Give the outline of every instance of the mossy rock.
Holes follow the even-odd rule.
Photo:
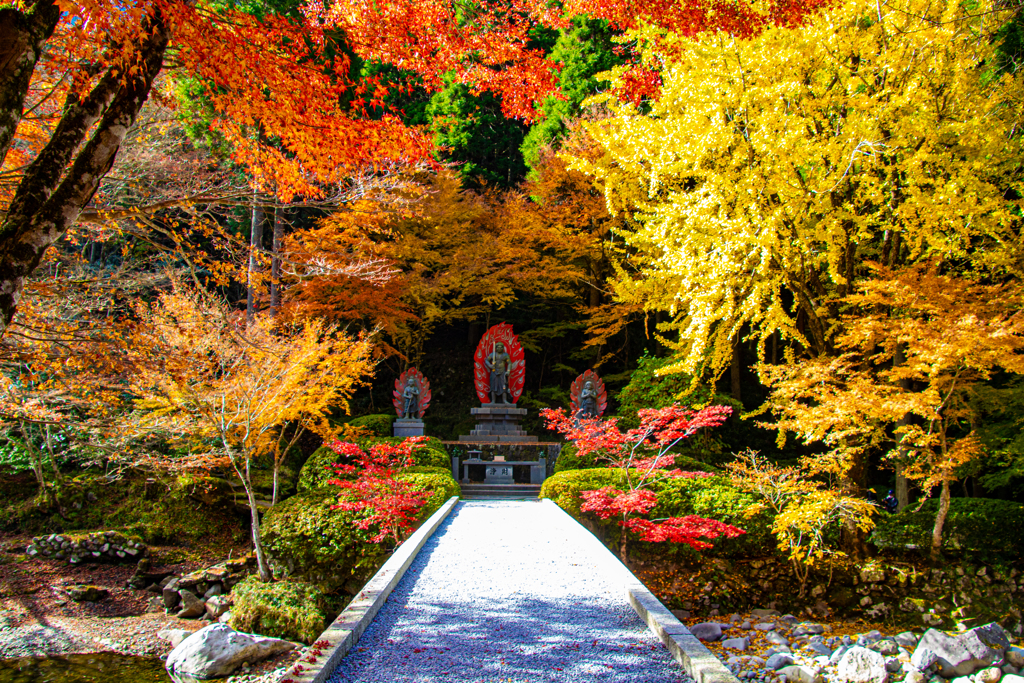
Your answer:
[[[384,545],[371,542],[373,531],[359,529],[356,524],[362,517],[361,513],[331,508],[337,501],[337,488],[327,486],[302,492],[271,507],[264,515],[261,527],[261,536],[275,574],[315,583],[327,592],[334,592],[353,579],[365,582],[386,559],[389,553]]]
[[[231,627],[239,631],[290,640],[298,640],[308,645],[313,643],[326,627],[326,599],[322,590],[310,583],[286,579],[270,582],[262,582],[257,575],[250,575],[235,586],[232,592],[233,599]]]

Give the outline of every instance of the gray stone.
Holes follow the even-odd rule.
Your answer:
[[[1001,680],[1001,683],[1024,683],[1024,676],[1017,675],[1013,674],[1004,674]]]
[[[743,621],[739,626],[740,629],[749,630],[751,627],[751,623],[748,619],[747,621]]]
[[[774,623],[768,622],[754,624],[753,628],[756,630],[766,632],[775,630],[776,626]]]
[[[799,623],[799,619],[793,615],[787,614],[779,618],[779,620],[786,624],[791,626]]]
[[[255,663],[274,655],[291,650],[296,646],[289,641],[236,632],[224,624],[212,624],[201,629],[184,640],[168,655],[165,667],[169,673],[205,679],[229,676],[244,663]]]
[[[893,640],[899,645],[908,649],[911,649],[915,647],[920,639],[917,635],[909,631],[905,631],[893,637]]]
[[[233,616],[232,612],[228,611],[223,614],[218,620],[219,623],[226,624],[230,623]]]
[[[822,642],[818,641],[809,643],[808,648],[817,654],[822,655],[826,657],[830,657],[833,653],[832,649],[830,648]]]
[[[1003,673],[999,668],[993,667],[981,669],[974,676],[976,683],[997,683],[1001,678]]]
[[[774,671],[777,671],[782,668],[795,664],[795,660],[791,655],[782,653],[770,655],[766,662],[766,667]]]
[[[885,683],[888,676],[885,664],[885,658],[879,653],[861,646],[854,646],[847,651],[839,662],[837,669],[839,679],[856,683]]]
[[[775,631],[766,633],[765,640],[770,643],[776,645],[782,645],[789,646],[790,643],[785,637]]]
[[[992,649],[983,641],[983,637],[991,635],[991,631],[980,635],[974,632],[986,627],[979,627],[955,637],[934,629],[926,631],[916,648],[911,658],[911,663],[924,672],[935,666],[940,676],[950,678],[966,676],[994,661],[1001,654]]]
[[[182,601],[182,609],[175,615],[179,618],[196,618],[206,613],[205,605],[203,601],[190,591],[186,589],[179,590]]]
[[[193,631],[182,629],[164,629],[157,632],[157,637],[163,640],[167,640],[171,643],[172,649],[177,647],[180,643],[193,634]]]
[[[882,638],[872,643],[867,647],[878,652],[884,656],[895,656],[899,651],[899,646],[893,638]]]
[[[1006,650],[1005,657],[1006,662],[1018,668],[1024,667],[1024,649],[1014,646]]]
[[[205,609],[210,618],[216,621],[225,613],[227,612],[230,606],[228,598],[222,595],[214,595],[205,601]]]
[[[898,658],[894,657],[885,657],[885,665],[886,671],[892,674],[900,672],[902,668],[902,662]]]
[[[214,596],[222,595],[223,591],[221,584],[217,583],[213,583],[204,593],[203,598],[208,599]]]
[[[790,635],[793,637],[804,635],[815,635],[824,633],[824,626],[820,624],[804,622],[795,627]]]
[[[830,664],[836,665],[850,648],[850,645],[840,645],[832,654],[830,658]]]
[[[689,627],[690,631],[694,636],[703,641],[716,641],[722,637],[722,630],[721,625],[715,622],[702,622]]]
[[[162,597],[165,608],[170,609],[178,605],[180,601],[180,597],[178,593],[178,579],[172,579],[162,587]]]
[[[902,683],[926,683],[928,679],[920,670],[910,667],[906,672]]]
[[[1011,647],[1007,634],[998,623],[993,622],[985,625],[973,628],[957,636],[977,657],[993,661],[1002,656],[1004,652]]]
[[[671,613],[678,619],[682,621],[690,618],[690,612],[685,610],[671,610]]]
[[[744,637],[742,638],[734,638],[725,640],[721,642],[722,647],[728,649],[734,649],[740,651],[744,651],[749,647],[750,643],[749,638]]]
[[[824,678],[817,672],[808,667],[797,665],[793,665],[779,669],[778,674],[785,676],[788,681],[792,681],[796,683],[822,683]]]
[[[1004,674],[1019,674],[1019,668],[1010,664],[1004,664],[1001,670]]]

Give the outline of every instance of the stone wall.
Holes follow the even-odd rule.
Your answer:
[[[132,540],[117,532],[105,531],[84,535],[54,534],[33,538],[31,543],[26,549],[26,554],[31,557],[41,557],[60,560],[66,560],[71,564],[103,562],[119,562],[136,561],[145,555],[147,548],[141,541]]]
[[[732,561],[706,558],[697,570],[681,567],[674,572],[674,582],[660,593],[662,597],[678,607],[697,615],[711,616],[762,607],[800,614],[808,610],[821,614],[827,610],[843,616],[904,625],[955,629],[957,622],[973,624],[997,621],[1014,633],[1022,633],[1022,606],[1024,602],[1024,577],[1018,568],[997,568],[974,564],[950,564],[938,569],[875,560],[860,566],[851,565],[828,572],[810,575],[804,598],[799,597],[799,585],[789,564],[780,558],[772,558]],[[637,567],[654,569],[657,563]]]

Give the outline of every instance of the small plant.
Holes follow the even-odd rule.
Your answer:
[[[643,517],[657,506],[658,496],[650,488],[654,483],[668,477],[711,477],[708,472],[688,472],[668,468],[674,465],[673,447],[699,430],[721,425],[733,410],[726,406],[711,406],[698,411],[678,406],[657,409],[644,409],[639,411],[640,426],[622,433],[616,419],[570,418],[564,410],[544,410],[540,413],[547,421],[547,426],[574,441],[578,455],[585,456],[598,451],[607,454],[602,458],[621,470],[624,489],[607,486],[594,490],[583,491],[581,511],[594,513],[602,519],[620,518],[619,524],[624,530],[620,539],[619,555],[623,562],[627,560],[629,532],[636,533],[642,541],[683,543],[699,550],[712,547],[705,539],[721,537],[734,538],[746,532],[735,526],[693,515],[652,520]]]

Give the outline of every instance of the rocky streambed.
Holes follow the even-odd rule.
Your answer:
[[[995,622],[953,634],[933,629],[886,634],[876,629],[859,633],[827,623],[804,622],[791,615],[782,615],[773,610],[755,610],[750,613],[734,614],[716,621],[688,620],[688,626],[741,680],[778,683],[1023,683],[1024,650],[1015,645],[1016,639]]]

